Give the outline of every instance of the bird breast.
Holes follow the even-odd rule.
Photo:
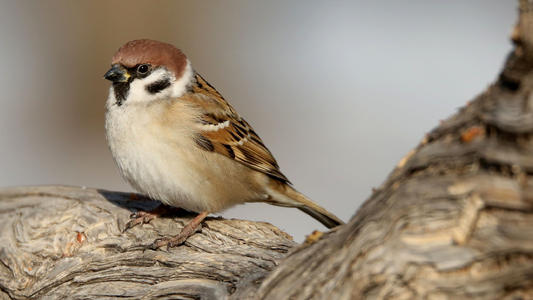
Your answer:
[[[111,105],[106,114],[106,134],[110,149],[123,177],[138,191],[166,204],[197,212],[205,211],[215,212],[236,204],[255,200],[263,196],[255,189],[258,174],[244,166],[216,153],[208,152],[198,148],[191,137],[195,134],[195,118],[198,114],[195,108],[179,102],[162,102],[146,104],[125,104],[121,106]]]

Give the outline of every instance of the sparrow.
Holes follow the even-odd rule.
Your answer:
[[[128,41],[112,56],[111,67],[103,77],[112,82],[106,104],[105,128],[108,145],[121,174],[137,191],[170,207],[175,207],[198,213],[176,236],[159,239],[152,244],[152,248],[177,246],[193,234],[207,215],[240,204],[251,202],[264,202],[272,205],[298,208],[329,228],[344,224],[341,220],[297,191],[281,171],[274,157],[248,122],[240,116],[218,91],[193,69],[191,63],[182,51],[170,44],[147,39]],[[133,215],[128,227],[148,222],[156,215],[145,212]]]

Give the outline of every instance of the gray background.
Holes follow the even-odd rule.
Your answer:
[[[196,69],[227,98],[254,127],[275,155],[282,169],[298,189],[345,220],[349,219],[375,186],[379,185],[397,162],[420,141],[424,134],[485,88],[496,76],[511,46],[508,37],[517,15],[515,0],[396,1],[190,1],[0,1],[0,166],[0,186],[51,184],[79,185],[125,191],[131,190],[120,177],[105,143],[104,132],[104,103],[109,85],[102,77],[115,50],[127,40],[146,37],[174,43],[188,55]],[[266,204],[248,204],[225,211],[224,216],[271,222],[301,240],[306,233],[324,227],[297,210],[273,207]]]

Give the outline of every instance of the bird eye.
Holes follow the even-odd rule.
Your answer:
[[[149,71],[150,67],[148,64],[142,64],[138,66],[137,71],[140,74],[145,74]]]

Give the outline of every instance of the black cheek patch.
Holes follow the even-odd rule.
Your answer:
[[[156,94],[160,92],[165,89],[171,85],[170,80],[171,79],[166,78],[161,80],[160,80],[153,83],[147,86],[146,87],[147,92],[148,92],[151,94]]]

